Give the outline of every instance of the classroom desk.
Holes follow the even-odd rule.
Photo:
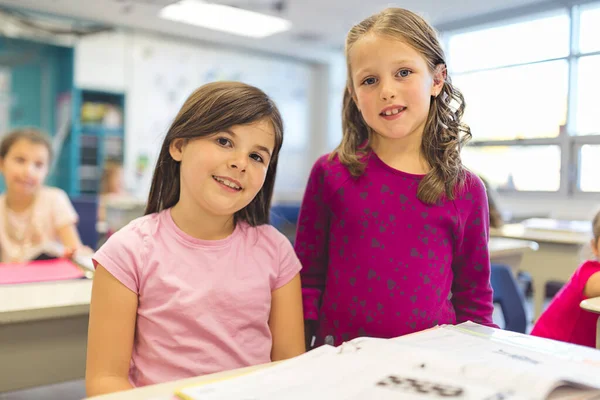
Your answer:
[[[488,246],[491,262],[497,264],[502,264],[508,266],[516,274],[520,269],[523,257],[527,253],[537,251],[539,247],[538,243],[533,241],[527,240],[498,237],[492,237],[489,241]]]
[[[600,297],[596,297],[594,298],[586,299],[580,303],[580,307],[585,310],[598,314],[597,324],[596,329],[596,348],[600,350]]]
[[[83,378],[85,373],[85,364],[88,320],[92,281],[87,279],[65,281],[10,285],[0,285],[0,393],[54,383]]]
[[[255,366],[208,375],[200,377],[189,378],[160,384],[143,387],[132,390],[119,392],[105,395],[91,397],[88,399],[99,400],[119,400],[123,399],[130,400],[171,400],[175,391],[183,387],[202,383],[206,383],[229,378],[247,373],[264,369],[277,364],[278,363],[269,363]]]
[[[521,224],[509,224],[497,229],[490,229],[490,237],[500,237],[536,241],[539,245],[539,250],[534,252],[528,252],[524,254],[520,269],[527,272],[531,275],[534,294],[534,302],[533,307],[535,321],[542,312],[545,296],[545,286],[548,281],[559,281],[566,282],[582,261],[581,256],[582,246],[590,242],[590,235],[585,233],[577,232],[544,230],[540,229],[529,229]]]

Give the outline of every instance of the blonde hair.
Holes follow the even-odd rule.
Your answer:
[[[100,190],[100,194],[106,194],[110,193],[110,185],[111,181],[115,175],[121,171],[123,167],[121,163],[117,161],[113,160],[109,160],[105,162],[105,163],[101,179]]]
[[[400,8],[387,8],[352,27],[347,36],[345,48],[348,76],[344,95],[342,115],[343,135],[342,141],[330,156],[330,160],[337,157],[349,170],[353,176],[361,176],[365,169],[364,159],[370,147],[373,132],[364,120],[353,98],[351,90],[353,86],[349,54],[354,44],[368,33],[373,33],[400,40],[414,48],[425,58],[432,73],[440,66],[445,67],[445,56],[434,29],[421,17],[410,11]],[[451,84],[451,79],[447,77],[439,95],[432,98],[428,117],[426,122],[421,146],[421,150],[431,169],[418,186],[418,198],[425,203],[434,204],[444,193],[450,201],[454,198],[456,186],[464,181],[465,173],[460,156],[460,150],[471,137],[470,128],[461,122],[465,106],[463,94]]]

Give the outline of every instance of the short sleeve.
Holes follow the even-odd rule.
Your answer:
[[[279,247],[279,273],[275,283],[274,290],[279,288],[290,282],[301,270],[301,264],[289,240],[285,236],[281,235],[282,237],[281,245]]]
[[[146,252],[145,237],[140,230],[139,221],[134,221],[112,235],[109,238],[106,242],[93,256],[94,266],[100,265],[130,290],[138,294],[140,289],[140,272],[144,264],[144,259]]]
[[[54,187],[52,193],[53,195],[51,213],[54,226],[58,229],[68,225],[75,225],[78,221],[79,217],[66,193],[62,190]]]

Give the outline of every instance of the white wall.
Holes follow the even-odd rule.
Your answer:
[[[327,143],[328,116],[329,92],[329,66],[312,64],[218,48],[147,33],[122,31],[84,38],[77,44],[75,54],[75,82],[78,87],[102,90],[123,91],[126,95],[126,149],[125,164],[127,185],[142,198],[147,194],[155,161],[165,134],[173,118],[189,94],[197,87],[207,82],[220,79],[240,80],[261,88],[274,99],[282,113],[285,125],[284,145],[279,163],[275,194],[284,200],[297,200],[301,195],[312,163],[316,157],[326,151]],[[136,161],[140,155],[149,156],[151,167],[141,175],[136,172]]]

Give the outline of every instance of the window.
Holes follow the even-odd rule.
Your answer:
[[[466,105],[464,120],[471,128],[473,139],[463,152],[463,159],[466,166],[485,177],[501,191],[524,192],[557,192],[567,195],[583,192],[600,192],[600,180],[595,178],[600,168],[600,113],[598,109],[598,96],[600,85],[597,75],[600,70],[600,2],[581,6],[565,6],[551,13],[541,14],[489,26],[445,33],[451,80],[464,94]]]

